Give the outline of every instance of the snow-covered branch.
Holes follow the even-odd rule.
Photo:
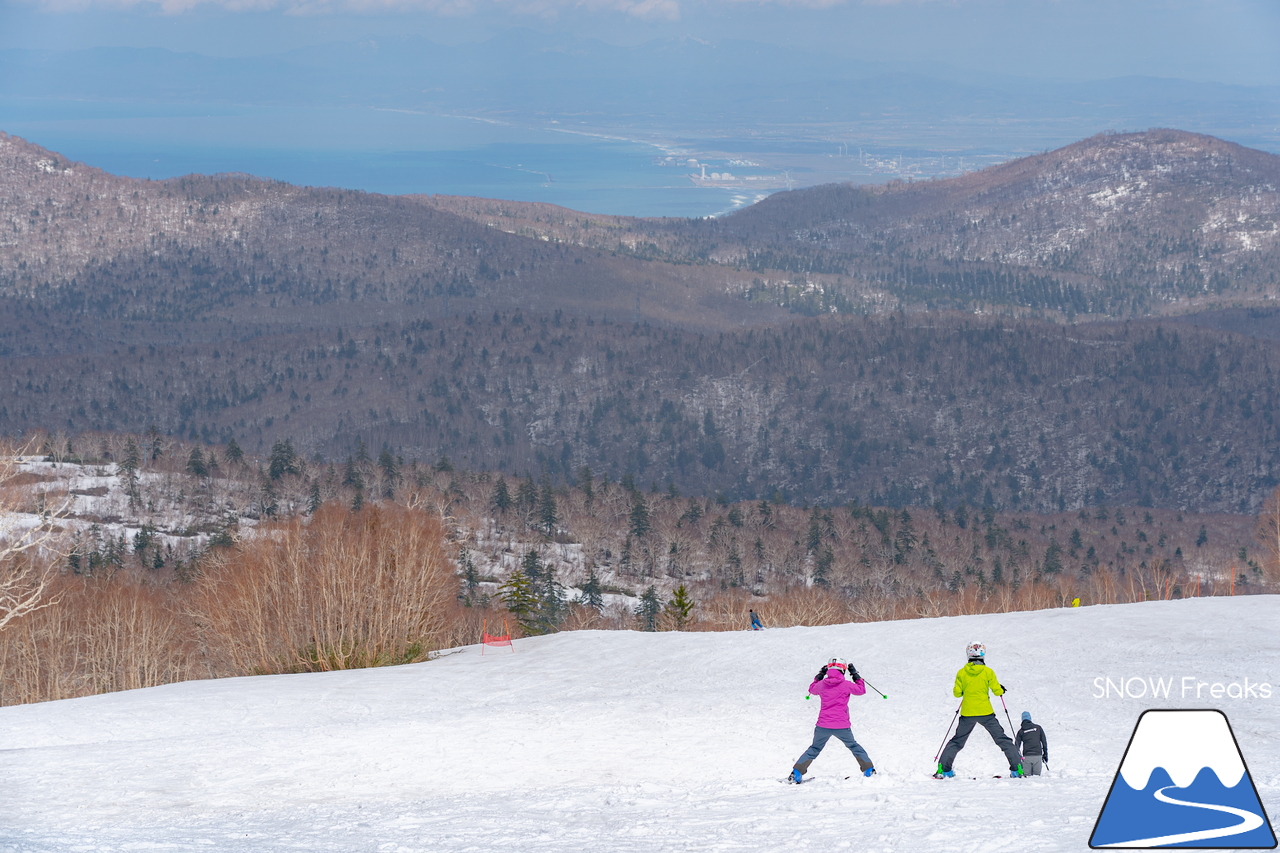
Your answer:
[[[0,631],[15,619],[56,602],[51,590],[57,571],[63,532],[57,521],[68,513],[72,498],[68,493],[57,494],[51,503],[50,494],[42,490],[33,492],[32,483],[26,481],[22,467],[32,442],[24,446],[0,448]]]

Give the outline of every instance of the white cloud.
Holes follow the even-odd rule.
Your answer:
[[[302,16],[315,16],[337,13],[374,14],[386,12],[424,12],[450,16],[465,16],[484,12],[549,17],[576,10],[620,13],[639,20],[668,22],[681,20],[681,9],[678,0],[33,0],[33,5],[51,12],[77,12],[92,8],[125,10],[139,8],[154,8],[168,15],[178,15],[202,7],[218,7],[231,12],[273,11]]]
[[[671,21],[680,20],[680,7],[674,0],[642,0],[642,2],[631,4],[624,11],[631,16],[646,20]]]
[[[822,9],[848,5],[849,0],[723,0],[727,3],[742,5],[750,4],[758,6],[778,5],[783,6]]]

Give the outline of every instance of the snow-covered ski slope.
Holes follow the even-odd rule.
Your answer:
[[[1140,711],[1149,708],[1220,708],[1227,714],[1269,815],[1280,815],[1280,600],[1262,595],[981,616],[730,633],[578,632],[518,641],[515,652],[468,647],[426,664],[349,672],[208,681],[0,710],[0,850],[43,851],[582,851],[762,851],[840,848],[881,851],[1083,851]],[[1022,780],[987,778],[1006,769],[994,744],[978,729],[955,764],[963,779],[935,781],[927,775],[957,703],[950,695],[953,677],[971,641],[981,641],[1009,694],[1011,717],[1029,709],[1049,735],[1052,776]],[[848,751],[833,740],[812,766],[813,781],[800,787],[777,783],[808,744],[818,707],[805,690],[821,663],[834,654],[850,658],[889,699],[870,694],[852,700],[854,731],[881,773],[864,780]],[[1095,698],[1095,679],[1174,679],[1171,698]],[[1194,698],[1195,682],[1245,685],[1269,682],[1272,698]],[[1191,677],[1192,696],[1181,697],[1182,678]]]

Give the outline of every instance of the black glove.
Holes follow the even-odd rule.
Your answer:
[[[998,685],[1001,687],[1002,693],[1008,693],[1009,691],[1007,687],[1006,687],[1002,684]]]
[[[854,681],[860,680],[861,677],[856,668],[850,667],[849,673],[849,677]]]
[[[825,679],[828,670],[828,666],[823,666],[820,670],[815,678],[815,681],[820,681]]]

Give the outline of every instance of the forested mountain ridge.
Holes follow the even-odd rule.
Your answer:
[[[243,175],[193,176],[162,181],[122,178],[76,163],[17,138],[0,133],[0,295],[27,298],[63,312],[86,313],[98,318],[190,321],[234,317],[334,326],[389,316],[429,316],[481,306],[634,318],[706,328],[781,319],[784,312],[725,295],[724,275],[689,277],[688,268],[650,263],[559,242],[512,235],[440,208],[427,197],[394,197],[337,189],[298,187]]]
[[[1037,210],[1052,196],[1089,206],[1115,169],[1134,176],[1139,213],[1171,204],[1202,237],[1207,209],[1235,248],[1206,252],[1201,270],[1253,270],[1275,250],[1273,157],[1180,133],[1099,138],[962,179],[879,190],[835,186],[779,195],[725,220],[627,220],[486,200],[397,197],[297,187],[235,175],[147,181],[116,178],[10,137],[0,137],[0,332],[0,431],[160,430],[192,440],[238,442],[257,453],[288,437],[305,453],[339,460],[363,445],[426,461],[447,455],[465,467],[572,480],[580,468],[692,493],[842,503],[985,505],[1009,511],[1063,511],[1096,504],[1130,504],[1202,512],[1253,512],[1280,480],[1280,429],[1276,425],[1277,312],[1254,306],[1214,314],[1217,326],[1258,329],[1255,338],[1172,321],[1057,325],[1032,318],[925,311],[801,320],[778,307],[823,315],[910,303],[912,269],[935,270],[927,305],[989,303],[985,286],[1000,285],[1011,313],[1026,313],[1039,297],[1075,300],[1102,278],[996,260],[936,260],[957,233],[972,253],[1029,225],[981,221],[948,233],[954,209]],[[1092,245],[1151,233],[1105,217]],[[906,236],[861,254],[859,223]],[[1102,290],[1127,298],[1162,293],[1154,283],[1109,281]],[[1164,171],[1151,146],[1182,150],[1189,165]],[[1222,290],[1222,300],[1275,295],[1261,286]],[[855,277],[838,265],[851,258],[872,265]]]
[[[1184,311],[1217,303],[1273,300],[1280,296],[1280,157],[1205,136],[1170,129],[1142,133],[1108,134],[948,180],[863,186],[834,184],[775,194],[747,209],[714,221],[674,222],[587,218],[535,206],[441,200],[442,204],[465,215],[506,218],[525,233],[554,234],[651,257],[742,267],[763,273],[750,296],[769,296],[814,312],[833,308],[876,309],[875,291],[886,290],[896,302],[940,307],[999,306],[1040,311],[1051,317],[1144,315]]]
[[[1008,511],[1063,511],[1098,505],[1140,505],[1203,512],[1253,512],[1280,481],[1280,343],[1155,321],[1071,326],[946,314],[812,319],[721,334],[493,311],[488,314],[333,331],[247,334],[249,326],[197,327],[214,339],[127,345],[161,331],[140,323],[116,331],[123,342],[95,353],[10,355],[0,401],[0,430],[10,433],[34,429],[161,431],[211,442],[237,439],[248,451],[261,453],[288,437],[304,452],[339,460],[361,445],[424,461],[448,455],[457,465],[572,481],[582,466],[645,486],[673,484],[685,494],[723,494],[732,499],[780,496],[798,501],[991,506]],[[60,326],[35,335],[102,345],[86,330]]]
[[[774,195],[747,209],[716,220],[639,219],[590,215],[544,205],[441,197],[398,197],[289,185],[234,175],[151,181],[117,178],[12,137],[0,135],[0,291],[100,317],[178,319],[248,316],[324,325],[389,315],[425,317],[488,307],[631,319],[702,329],[781,320],[774,305],[805,314],[874,312],[904,307],[979,308],[1056,318],[1161,315],[1235,304],[1268,303],[1280,297],[1280,157],[1180,130],[1104,135],[953,179],[882,186],[828,185]]]

